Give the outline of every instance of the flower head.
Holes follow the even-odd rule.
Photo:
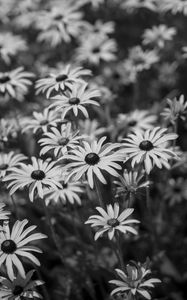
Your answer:
[[[133,296],[138,295],[138,294],[149,300],[151,299],[151,296],[147,289],[152,288],[154,288],[154,283],[158,283],[162,282],[158,279],[156,278],[151,278],[147,279],[147,275],[151,275],[151,271],[148,267],[146,262],[143,264],[139,263],[132,262],[126,266],[126,271],[123,271],[119,269],[116,269],[116,272],[119,278],[118,280],[112,280],[108,282],[117,286],[112,292],[111,295],[116,295],[116,294],[128,296],[130,298]]]
[[[22,67],[20,67],[8,72],[0,73],[0,93],[6,94],[7,93],[12,97],[18,99],[16,100],[21,100],[21,98],[19,96],[20,94],[23,95],[28,92],[28,86],[32,84],[30,77],[33,77],[34,75],[32,73],[23,71],[25,69]]]
[[[187,113],[187,101],[185,101],[184,95],[182,95],[178,98],[180,99],[174,98],[173,100],[169,99],[167,99],[167,101],[168,107],[164,108],[164,110],[161,114],[164,118],[165,120],[169,120],[172,124],[176,124],[175,123],[178,118],[180,118],[183,120],[185,120]]]
[[[0,277],[0,285],[1,283],[0,292],[0,297],[5,300],[20,300],[28,298],[30,299],[41,298],[43,297],[36,291],[36,287],[41,285],[45,283],[44,282],[40,280],[32,280],[32,275],[33,277],[34,270],[32,270],[25,274],[25,278],[24,278],[19,274],[12,280],[10,280],[4,277]]]
[[[100,215],[96,215],[90,216],[88,220],[84,223],[87,224],[91,224],[91,227],[99,227],[99,229],[96,233],[95,236],[95,240],[97,240],[104,232],[108,232],[108,236],[110,240],[114,237],[115,233],[115,231],[119,231],[125,234],[128,232],[132,233],[136,235],[138,233],[137,232],[132,226],[133,223],[139,223],[139,221],[134,219],[127,219],[133,212],[135,210],[130,208],[126,209],[119,214],[119,204],[115,203],[113,208],[111,204],[107,206],[106,212],[103,208],[99,207],[96,207],[97,211],[101,214]]]
[[[10,230],[8,222],[4,222],[2,230],[0,232],[0,265],[5,263],[7,270],[8,276],[12,281],[15,277],[15,273],[14,266],[20,275],[24,278],[26,277],[24,268],[20,259],[19,258],[20,256],[26,258],[31,261],[36,265],[40,265],[39,260],[31,253],[34,252],[40,253],[42,252],[38,247],[34,246],[29,246],[30,242],[46,238],[46,235],[39,233],[28,234],[36,228],[36,226],[31,226],[24,230],[25,227],[29,221],[26,219],[22,221],[16,221],[13,226],[11,232]]]
[[[49,151],[53,149],[55,156],[57,156],[60,154],[65,154],[71,149],[78,145],[80,140],[84,138],[83,137],[78,135],[78,130],[77,132],[73,132],[71,128],[71,123],[67,123],[69,124],[62,124],[60,130],[54,127],[52,127],[50,132],[45,133],[43,138],[38,141],[42,148],[40,152],[40,155],[44,154]]]
[[[45,93],[45,91],[48,99],[50,97],[52,92],[63,92],[68,89],[71,90],[73,84],[76,83],[81,83],[85,81],[82,78],[82,76],[89,76],[91,75],[91,71],[87,69],[84,69],[80,67],[72,67],[69,63],[68,65],[64,65],[61,70],[56,73],[57,74],[52,73],[48,76],[42,79],[39,79],[36,83],[36,94],[39,94],[40,92]]]
[[[8,211],[6,211],[4,210],[5,204],[4,203],[0,203],[0,221],[8,220],[9,219],[9,215],[12,214]]]
[[[16,166],[20,163],[27,159],[24,155],[20,154],[16,154],[12,151],[7,154],[5,153],[1,153],[0,156],[0,178],[4,178],[4,177],[10,169],[11,168]]]
[[[138,131],[133,134],[129,134],[128,137],[124,141],[123,145],[124,147],[123,152],[128,155],[128,159],[132,159],[131,163],[133,168],[136,163],[144,162],[145,170],[148,175],[155,164],[158,168],[162,168],[162,166],[169,168],[170,166],[168,162],[169,159],[176,156],[172,150],[167,149],[165,143],[169,141],[177,139],[177,134],[173,133],[166,133],[167,128],[155,127],[157,128],[147,130],[143,133]]]
[[[113,176],[117,177],[119,176],[118,172],[121,168],[120,164],[124,159],[124,155],[120,152],[115,150],[121,146],[117,143],[111,144],[109,143],[104,145],[104,141],[106,140],[106,137],[103,137],[97,141],[94,140],[90,143],[86,141],[83,141],[83,146],[79,146],[75,149],[71,150],[68,154],[62,157],[62,160],[66,159],[70,160],[70,163],[66,164],[65,169],[68,170],[69,174],[67,177],[67,182],[72,176],[76,182],[85,175],[91,188],[93,188],[94,184],[94,178],[95,176],[104,184],[108,183],[107,182],[103,175],[103,170]]]
[[[145,8],[152,11],[156,11],[156,1],[154,0],[126,0],[122,2],[121,7],[125,9],[126,10],[131,13],[132,12],[137,9],[144,8]]]
[[[68,94],[63,96],[56,96],[51,99],[56,100],[58,100],[49,107],[55,107],[56,110],[61,110],[62,112],[62,120],[70,110],[71,111],[73,112],[75,116],[77,116],[79,111],[81,111],[86,118],[89,118],[88,113],[85,107],[85,105],[90,105],[88,104],[95,105],[100,105],[92,98],[96,98],[100,96],[100,92],[98,90],[94,90],[87,88],[87,83],[83,83],[81,84],[75,83],[72,87],[71,91],[66,93]]]
[[[185,15],[187,15],[187,1],[185,0],[159,0],[158,2],[160,11],[164,12],[168,12],[169,10],[172,14],[183,13]]]
[[[143,37],[143,44],[146,45],[151,45],[160,47],[158,48],[163,48],[165,45],[166,41],[171,41],[173,37],[176,33],[176,29],[173,27],[168,28],[165,24],[161,24],[158,26],[154,26],[150,29],[146,29],[144,32]]]
[[[26,186],[30,187],[29,188],[29,197],[32,202],[34,199],[34,195],[36,190],[40,198],[43,198],[44,194],[43,189],[46,188],[50,188],[54,189],[62,186],[58,181],[59,171],[59,167],[55,166],[56,162],[43,161],[34,157],[31,158],[32,164],[27,165],[22,163],[19,164],[19,167],[14,167],[10,169],[10,174],[4,177],[3,181],[11,181],[8,184],[8,189],[9,187],[11,196],[17,190]]]

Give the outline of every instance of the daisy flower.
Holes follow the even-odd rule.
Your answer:
[[[104,38],[99,35],[101,34],[92,34],[94,35],[90,35],[90,37],[83,41],[82,41],[81,45],[77,48],[75,56],[76,61],[81,62],[87,62],[94,65],[99,65],[101,61],[108,62],[112,61],[116,59],[116,55],[115,54],[117,50],[117,46],[115,41],[114,39]]]
[[[187,111],[187,102],[184,97],[184,95],[182,95],[178,98],[180,99],[174,98],[173,100],[169,99],[167,99],[167,103],[168,107],[164,108],[164,110],[161,114],[164,118],[165,120],[169,120],[173,125],[177,121],[179,117],[180,118],[184,121],[186,119]]]
[[[134,169],[135,163],[144,162],[144,165],[146,173],[149,174],[155,164],[159,168],[165,167],[169,168],[170,166],[168,162],[169,159],[176,156],[176,155],[173,151],[166,148],[165,143],[175,139],[179,136],[174,133],[166,133],[168,128],[155,127],[157,128],[147,130],[143,133],[137,131],[136,133],[130,134],[124,140],[123,146],[124,146],[122,151],[128,155],[128,159],[132,159],[131,164]]]
[[[144,8],[148,9],[152,11],[155,11],[156,9],[156,1],[154,0],[124,0],[121,5],[121,7],[125,9],[129,12],[133,12],[136,9]]]
[[[148,129],[149,129],[153,128],[157,118],[155,115],[151,115],[149,111],[145,110],[139,110],[137,109],[133,111],[128,113],[129,114],[119,114],[117,118],[117,121],[120,132],[122,131],[124,132],[120,133],[120,137],[122,135],[123,136],[127,131],[130,132],[136,132],[137,130],[142,132]]]
[[[57,203],[61,202],[65,205],[68,201],[70,204],[74,204],[76,203],[80,205],[81,205],[80,193],[81,194],[84,192],[81,183],[77,181],[76,182],[71,180],[70,179],[67,183],[66,180],[67,174],[65,173],[60,179],[61,188],[55,189],[48,191],[46,191],[45,195],[45,199],[47,206],[50,202],[54,202]]]
[[[10,57],[15,56],[16,56],[18,52],[25,51],[27,48],[26,42],[22,39],[22,37],[17,35],[13,35],[9,32],[4,32],[6,33],[0,33],[0,56],[5,63],[9,64],[10,62]]]
[[[33,273],[36,271],[32,270],[25,274],[25,278],[24,278],[19,274],[12,280],[10,280],[4,277],[0,277],[0,282],[1,286],[0,291],[0,295],[1,299],[8,300],[14,300],[29,299],[42,298],[42,296],[36,291],[36,287],[44,284],[44,282],[40,280],[32,280]]]
[[[87,69],[84,69],[80,67],[72,67],[69,63],[68,65],[64,65],[64,66],[61,71],[56,74],[51,74],[45,78],[37,80],[36,85],[36,94],[39,94],[40,92],[45,93],[46,91],[46,95],[48,99],[50,97],[52,92],[63,92],[67,89],[71,90],[73,84],[76,83],[81,83],[85,81],[82,78],[82,76],[89,76],[91,75],[91,71]]]
[[[72,90],[69,92],[67,92],[67,95],[56,96],[51,99],[56,100],[55,103],[51,104],[50,107],[55,107],[56,110],[62,110],[62,119],[65,119],[64,118],[69,111],[72,111],[73,113],[76,117],[78,116],[78,112],[81,111],[86,118],[89,118],[88,113],[85,107],[83,106],[91,104],[99,106],[98,102],[94,101],[93,98],[96,98],[100,96],[100,92],[97,90],[87,88],[88,84],[84,83],[80,84],[76,83],[72,86]]]
[[[151,182],[143,180],[144,176],[144,174],[140,173],[137,171],[129,171],[129,172],[125,169],[122,176],[119,176],[119,180],[114,182],[117,187],[116,192],[116,196],[120,196],[121,194],[125,194],[129,195],[131,193],[136,194],[139,189],[147,187],[151,184],[149,183]]]
[[[9,215],[12,214],[8,211],[6,211],[4,210],[5,204],[4,203],[0,203],[0,221],[8,220],[9,219]]]
[[[165,182],[164,184],[164,188],[162,185],[162,189],[164,189],[164,197],[167,201],[168,200],[170,206],[181,203],[183,200],[187,200],[187,180],[186,180],[181,177],[180,177],[176,179],[176,180],[172,178],[168,180],[167,186]]]
[[[31,158],[32,164],[26,165],[20,162],[19,167],[14,167],[10,169],[10,174],[4,177],[3,181],[11,181],[8,184],[8,188],[10,188],[10,196],[14,193],[19,189],[28,186],[29,188],[29,197],[32,202],[34,200],[35,192],[37,192],[39,196],[42,200],[44,195],[43,188],[51,188],[55,189],[56,188],[61,187],[61,185],[58,181],[59,171],[59,167],[55,166],[56,162],[43,161],[34,157]]]
[[[11,168],[16,166],[20,163],[27,159],[24,155],[20,154],[16,154],[12,151],[7,154],[5,153],[1,153],[0,156],[0,177],[1,179],[4,178],[4,177],[10,169]]]
[[[18,256],[26,258],[31,261],[35,264],[39,266],[40,264],[39,260],[31,252],[43,253],[38,247],[34,246],[29,246],[30,242],[42,239],[47,237],[46,235],[39,233],[28,234],[36,228],[36,226],[31,226],[24,230],[29,220],[25,219],[22,221],[16,221],[11,231],[10,230],[8,222],[4,222],[3,229],[0,233],[0,265],[5,264],[9,278],[12,280],[15,278],[15,273],[14,266],[20,274],[24,279],[26,276],[25,271],[22,263]]]
[[[143,44],[146,45],[150,45],[150,44],[158,46],[159,48],[163,48],[165,45],[166,41],[171,41],[173,37],[176,33],[176,29],[173,27],[168,28],[165,24],[161,24],[158,26],[154,26],[150,29],[146,29],[143,34]]]
[[[115,23],[111,21],[109,22],[104,22],[101,20],[96,20],[95,24],[93,25],[89,23],[87,25],[85,28],[85,32],[80,36],[80,40],[82,40],[82,41],[90,37],[90,35],[96,34],[96,36],[99,35],[103,38],[108,38],[108,34],[109,35],[113,33],[114,33]]]
[[[170,11],[172,14],[183,13],[185,15],[187,15],[187,1],[185,0],[159,0],[158,3],[159,7],[162,12],[166,12]]]
[[[29,119],[25,119],[21,122],[22,128],[23,126],[22,132],[27,132],[25,131],[32,130],[34,134],[35,133],[39,130],[41,130],[46,133],[49,127],[56,126],[58,122],[61,122],[61,120],[58,115],[56,111],[52,110],[48,109],[50,108],[45,108],[43,112],[33,112],[33,119],[27,118]]]
[[[151,278],[147,279],[148,278],[146,277],[151,275],[151,270],[147,268],[147,263],[144,264],[132,262],[134,264],[132,265],[128,264],[126,267],[126,271],[121,271],[123,270],[117,269],[115,270],[119,279],[115,280],[111,280],[108,282],[117,286],[112,292],[111,295],[123,295],[131,299],[139,295],[144,297],[145,299],[150,300],[151,296],[147,289],[152,288],[154,288],[154,284],[157,283],[161,283],[160,279],[155,278]]]
[[[1,71],[0,76],[0,93],[4,93],[3,94],[7,93],[12,97],[17,99],[18,100],[19,100],[19,96],[18,99],[17,98],[17,94],[19,95],[20,93],[23,94],[27,93],[28,89],[28,86],[32,84],[31,80],[29,78],[34,76],[32,73],[23,71],[24,69],[22,66],[11,71],[2,73]]]
[[[49,132],[45,133],[43,138],[38,141],[42,148],[40,152],[40,156],[46,153],[51,150],[53,150],[56,157],[60,154],[64,155],[65,154],[71,149],[75,147],[78,143],[79,145],[79,140],[83,139],[83,136],[79,136],[78,133],[80,132],[72,132],[71,126],[71,123],[66,124],[62,124],[60,130],[54,127],[51,128],[51,132]]]
[[[66,164],[65,169],[69,169],[69,174],[66,180],[67,182],[73,175],[75,182],[81,178],[85,175],[91,188],[95,187],[94,186],[94,176],[96,176],[103,184],[107,184],[107,182],[103,175],[103,170],[113,176],[118,177],[119,175],[118,171],[122,168],[120,164],[124,159],[124,155],[120,152],[116,151],[121,145],[117,143],[112,144],[110,143],[104,144],[106,137],[103,137],[97,141],[94,140],[90,143],[86,141],[83,141],[83,146],[79,146],[75,149],[71,150],[68,154],[62,157],[62,160],[67,159],[73,162],[71,162]]]
[[[19,125],[16,119],[12,118],[2,119],[4,118],[0,119],[0,143],[7,144],[7,143],[9,140],[17,138],[18,132],[20,129]]]
[[[103,208],[99,207],[96,207],[97,211],[101,214],[100,215],[96,215],[90,216],[88,220],[84,223],[87,224],[91,224],[91,227],[97,227],[101,228],[96,232],[94,239],[96,240],[105,232],[109,233],[108,234],[108,238],[111,240],[114,236],[116,231],[119,231],[125,234],[128,232],[132,233],[136,235],[137,231],[133,228],[131,227],[133,223],[139,223],[139,221],[134,219],[128,219],[129,216],[133,213],[134,209],[129,208],[124,210],[119,214],[119,204],[115,203],[113,208],[111,204],[107,206],[106,212]]]

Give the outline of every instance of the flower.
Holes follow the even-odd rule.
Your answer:
[[[152,11],[156,11],[156,1],[154,0],[126,0],[122,2],[121,7],[125,9],[129,12],[131,13],[132,12],[136,9],[144,8],[148,9]]]
[[[127,132],[136,132],[137,130],[143,132],[148,129],[150,129],[154,127],[154,123],[156,122],[157,118],[155,115],[151,115],[149,111],[145,110],[139,110],[137,109],[133,111],[128,113],[129,114],[119,114],[117,118],[117,121],[120,133],[120,136]]]
[[[143,180],[144,176],[144,174],[137,171],[136,170],[130,171],[129,172],[125,169],[122,176],[119,176],[119,180],[117,181],[115,181],[115,183],[117,187],[116,191],[116,195],[117,197],[121,195],[121,194],[125,194],[129,195],[131,193],[136,194],[139,189],[147,187],[151,184],[150,183],[149,181],[145,181]]]
[[[187,111],[187,101],[185,101],[184,95],[182,95],[178,98],[180,99],[174,98],[173,100],[169,99],[167,99],[167,103],[169,107],[164,108],[163,112],[160,114],[163,116],[165,120],[169,120],[172,124],[176,124],[175,123],[179,117],[180,118],[184,121],[186,117]]]
[[[82,13],[76,9],[78,9],[77,5],[71,1],[61,1],[58,5],[54,6],[50,9],[42,12],[38,16],[35,23],[37,28],[41,31],[38,37],[38,41],[45,41],[50,43],[52,47],[54,47],[59,44],[63,41],[69,43],[72,37],[76,38],[81,32],[82,27],[83,27],[85,22],[81,19],[82,17]]]
[[[159,0],[158,5],[159,5],[159,9],[163,12],[166,12],[171,11],[172,14],[183,13],[185,15],[187,15],[187,1],[185,0]]]
[[[29,298],[29,299],[42,298],[42,296],[36,291],[36,287],[44,284],[44,282],[40,280],[31,280],[32,277],[35,270],[31,270],[26,274],[24,279],[20,274],[16,275],[18,276],[12,280],[10,280],[4,277],[0,277],[0,285],[1,283],[0,292],[0,297],[5,300],[19,300]]]
[[[1,230],[0,235],[0,265],[5,263],[7,270],[8,276],[12,281],[15,277],[14,265],[21,277],[26,278],[25,271],[21,261],[18,257],[20,256],[26,258],[31,261],[35,264],[39,266],[40,265],[39,261],[31,252],[43,253],[38,247],[34,246],[29,246],[30,242],[46,238],[46,235],[40,233],[36,233],[27,235],[37,227],[35,226],[31,226],[24,230],[25,226],[28,224],[28,220],[24,219],[23,221],[16,221],[12,228],[10,233],[9,222],[4,222],[3,226],[3,230]]]
[[[187,180],[185,180],[181,177],[180,177],[175,180],[174,178],[169,179],[167,186],[165,183],[164,188],[164,197],[167,201],[168,200],[170,206],[180,203],[184,200],[187,200]]]
[[[66,155],[61,158],[62,162],[65,158],[73,162],[71,162],[66,164],[65,169],[70,170],[66,180],[67,181],[73,176],[75,181],[79,180],[84,175],[86,175],[89,184],[92,189],[94,185],[94,175],[104,184],[108,183],[107,182],[102,173],[104,171],[108,173],[113,176],[118,177],[119,175],[117,171],[121,169],[120,162],[122,162],[124,158],[124,155],[118,151],[112,152],[121,146],[117,143],[112,144],[108,143],[104,145],[103,144],[107,137],[103,137],[97,141],[94,140],[90,143],[86,141],[83,141],[83,146],[79,146],[75,149],[72,150]]]
[[[18,52],[23,51],[25,51],[27,48],[26,43],[22,38],[21,36],[11,34],[10,32],[6,32],[4,33],[0,33],[0,56],[4,62],[5,61],[8,65],[10,62],[10,58],[11,56],[15,56]]]
[[[16,154],[12,151],[7,154],[5,153],[1,153],[0,156],[0,177],[1,179],[4,178],[4,177],[10,169],[11,168],[16,166],[20,164],[19,163],[23,162],[21,161],[28,159],[22,154]]]
[[[44,154],[49,151],[53,150],[56,157],[60,154],[65,154],[71,149],[75,147],[83,137],[78,135],[78,131],[76,132],[72,132],[71,126],[71,122],[67,124],[62,124],[60,130],[56,129],[58,128],[52,127],[51,130],[53,132],[49,132],[45,133],[43,138],[38,141],[42,148],[40,152],[40,155]]]
[[[42,113],[40,112],[33,112],[33,115],[34,119],[24,119],[22,122],[22,128],[23,126],[22,132],[28,131],[29,130],[33,130],[33,133],[35,133],[40,130],[44,131],[42,132],[47,132],[49,126],[57,126],[57,123],[62,121],[61,120],[58,115],[56,111],[52,110],[48,109],[50,108],[45,108]]]
[[[123,146],[124,146],[122,151],[128,155],[128,159],[132,159],[131,164],[134,169],[135,163],[144,162],[145,170],[148,175],[155,164],[158,168],[162,168],[162,166],[169,168],[170,166],[168,162],[169,159],[177,155],[171,150],[167,149],[164,143],[175,139],[179,136],[174,133],[166,133],[167,128],[156,127],[156,128],[147,130],[143,133],[138,131],[136,133],[130,134],[124,140]]]
[[[87,62],[94,65],[99,65],[101,61],[108,62],[115,60],[116,58],[115,52],[117,51],[117,46],[115,41],[116,40],[105,37],[101,37],[101,36],[102,35],[98,34],[93,33],[95,34],[90,35],[86,40],[84,39],[81,44],[76,50],[75,57],[76,61],[81,62]]]
[[[47,204],[49,204],[49,202],[54,202],[56,203],[61,202],[65,205],[68,201],[70,204],[74,204],[75,202],[80,205],[81,203],[80,194],[83,193],[83,189],[81,183],[77,181],[76,182],[71,180],[70,179],[67,183],[66,180],[66,178],[67,174],[65,173],[60,179],[59,181],[61,185],[61,188],[55,189],[48,191],[46,191],[45,196],[46,205]]]
[[[101,214],[100,215],[96,215],[90,216],[88,220],[84,223],[87,224],[91,224],[91,227],[101,227],[96,233],[94,239],[97,240],[104,232],[108,232],[108,236],[110,240],[114,237],[115,233],[115,229],[125,234],[128,232],[132,233],[136,235],[137,231],[129,225],[133,223],[139,223],[139,221],[134,219],[126,219],[133,213],[134,209],[129,208],[124,210],[119,215],[119,204],[115,203],[113,208],[111,204],[107,206],[106,212],[103,208],[99,207],[96,207],[97,211]]]
[[[17,137],[19,129],[19,125],[16,119],[12,118],[6,119],[0,119],[0,145],[2,142],[2,144],[7,146],[7,143],[12,140],[10,139],[15,139]]]
[[[6,211],[4,210],[5,204],[4,203],[0,203],[0,221],[4,220],[8,220],[9,218],[8,214],[9,215],[12,214],[8,211]]]
[[[95,101],[91,99],[96,98],[100,96],[100,92],[98,90],[88,89],[87,87],[88,83],[84,83],[80,84],[76,83],[73,86],[71,91],[66,93],[68,94],[66,95],[56,96],[51,99],[56,100],[58,100],[56,102],[50,105],[50,107],[55,107],[56,110],[62,110],[62,119],[65,119],[64,118],[69,111],[73,111],[74,115],[77,116],[79,111],[81,111],[86,118],[89,118],[88,113],[84,106],[89,104],[96,105],[100,105]]]
[[[23,71],[24,69],[22,66],[11,71],[2,73],[1,71],[0,76],[0,92],[4,94],[7,93],[12,97],[18,99],[16,100],[21,101],[21,98],[19,98],[19,94],[23,94],[27,93],[28,89],[28,86],[32,84],[32,83],[29,78],[34,76],[32,73]],[[18,98],[17,96],[18,94]]]
[[[55,166],[56,162],[43,161],[34,157],[31,158],[32,164],[26,165],[20,162],[19,167],[14,167],[10,169],[10,174],[5,176],[4,181],[12,181],[8,184],[8,188],[10,188],[10,195],[20,188],[24,188],[25,186],[29,186],[29,197],[32,202],[34,199],[34,194],[36,190],[39,196],[42,200],[44,195],[43,190],[45,188],[57,188],[61,186],[57,179],[59,174],[59,167]]]
[[[64,65],[60,71],[56,74],[51,74],[45,78],[37,80],[36,85],[36,94],[42,93],[46,92],[47,98],[49,98],[52,92],[63,92],[67,89],[71,90],[73,84],[76,83],[81,83],[85,81],[80,77],[85,76],[89,76],[91,75],[91,71],[87,69],[84,69],[80,67],[72,67],[69,63],[68,65]]]
[[[150,44],[158,46],[159,48],[163,48],[165,46],[165,42],[168,41],[172,40],[173,37],[176,33],[176,29],[173,27],[168,28],[165,24],[161,24],[158,26],[154,26],[150,29],[146,29],[143,34],[143,43],[144,45],[148,45]]]
[[[150,294],[147,290],[149,288],[153,288],[155,283],[159,283],[161,282],[159,279],[155,278],[146,279],[145,277],[146,277],[151,274],[151,270],[147,268],[147,263],[143,264],[139,263],[131,262],[132,265],[128,264],[126,267],[126,271],[121,271],[123,270],[117,269],[115,270],[119,278],[119,280],[111,280],[108,282],[117,286],[112,292],[111,295],[115,295],[116,294],[128,296],[128,300],[129,299],[134,296],[139,294],[140,295],[149,300],[151,299],[151,295]]]
[[[96,34],[96,36],[99,35],[102,37],[100,38],[108,38],[108,34],[109,35],[113,33],[114,33],[115,23],[111,21],[107,22],[103,22],[102,20],[96,20],[95,24],[93,25],[89,23],[87,25],[85,28],[85,32],[80,36],[81,41],[83,41],[88,38],[92,35]]]

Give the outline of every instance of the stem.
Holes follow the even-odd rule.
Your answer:
[[[178,120],[177,118],[173,125],[174,134],[175,132],[177,135],[178,129]],[[174,139],[173,142],[173,151],[175,151],[176,143],[176,139]]]
[[[54,229],[53,225],[51,221],[51,217],[47,206],[46,205],[45,200],[42,199],[42,201],[44,208],[45,213],[49,228],[50,228],[52,237],[55,245],[58,251],[59,257],[61,261],[62,265],[64,265],[65,264],[64,259],[61,253],[61,246],[59,242],[59,239]]]
[[[151,206],[150,191],[149,186],[146,186],[146,203],[149,215],[150,217],[151,215]],[[149,181],[149,176],[146,172],[146,181]]]
[[[13,195],[10,196],[13,206],[13,208],[16,218],[19,219],[19,216],[17,208],[14,197],[13,196]]]
[[[122,270],[125,270],[125,267],[123,259],[123,255],[121,250],[120,239],[120,235],[117,231],[116,239],[117,251],[116,251],[118,258],[120,266]]]
[[[96,191],[100,205],[102,208],[105,208],[103,201],[103,200],[99,184],[98,180],[94,175],[94,183],[96,190]]]

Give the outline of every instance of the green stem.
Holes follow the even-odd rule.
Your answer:
[[[13,205],[13,208],[16,218],[19,219],[19,216],[16,203],[14,198],[12,194],[10,197]]]
[[[105,208],[103,201],[103,200],[99,184],[98,180],[94,175],[94,184],[98,198],[100,205],[102,208]]]
[[[118,231],[116,237],[116,242],[118,257],[119,263],[122,270],[125,270],[125,267],[123,258],[123,254],[121,248],[120,239],[120,235]]]

